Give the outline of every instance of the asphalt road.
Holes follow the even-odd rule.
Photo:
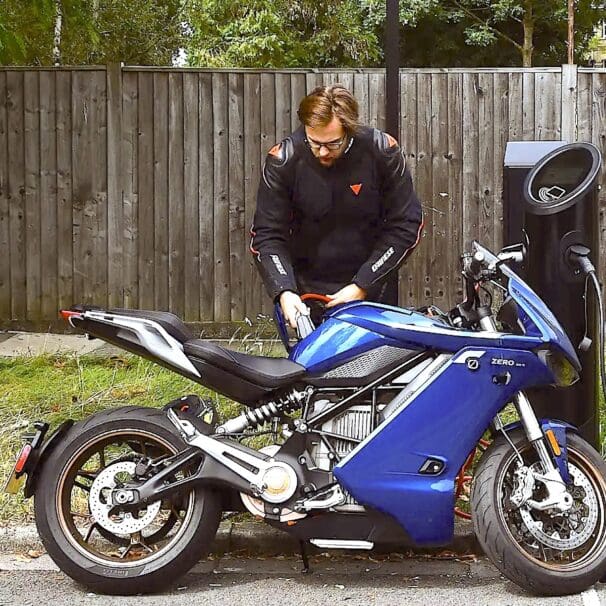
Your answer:
[[[560,598],[537,598],[529,595],[502,577],[485,559],[443,561],[411,559],[382,561],[362,556],[314,557],[312,561],[313,572],[307,575],[301,574],[299,561],[295,558],[225,558],[200,564],[163,594],[125,597],[96,595],[78,586],[57,570],[47,556],[31,559],[22,556],[3,555],[0,559],[0,605],[39,606],[46,603],[59,606],[96,605],[179,606],[194,605],[265,606],[346,604],[352,606],[411,604],[438,606],[462,605],[495,606],[506,605],[595,606],[606,603],[606,586],[600,585],[580,595]]]

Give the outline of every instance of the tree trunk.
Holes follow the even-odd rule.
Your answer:
[[[568,64],[574,64],[574,0],[568,0]]]
[[[61,66],[61,48],[62,26],[63,14],[61,0],[56,0],[55,5],[56,9],[55,14],[55,23],[53,45],[53,62],[55,66]]]
[[[532,67],[532,57],[534,48],[533,44],[534,22],[533,7],[532,0],[525,0],[524,5],[523,25],[524,33],[524,41],[522,50],[523,66],[526,67]]]

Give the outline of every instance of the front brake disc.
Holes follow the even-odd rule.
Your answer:
[[[573,507],[567,515],[559,514],[545,521],[532,517],[540,514],[544,516],[549,514],[531,509],[527,504],[518,509],[524,525],[533,537],[542,544],[557,550],[570,550],[578,548],[586,542],[594,531],[598,521],[598,508],[597,497],[591,484],[585,475],[575,466],[569,463],[569,470],[574,486],[573,493],[577,493],[575,497]],[[559,524],[560,530],[552,527]],[[562,528],[566,530],[562,534]]]

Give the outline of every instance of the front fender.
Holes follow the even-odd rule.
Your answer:
[[[567,443],[567,432],[572,432],[577,433],[578,429],[574,426],[560,420],[552,419],[541,419],[539,420],[544,436],[548,430],[551,430],[555,438],[560,449],[560,455],[556,454],[549,439],[545,440],[548,449],[559,471],[564,482],[568,485],[571,481],[568,468]],[[521,427],[521,422],[517,421],[507,425],[502,429],[505,431],[510,431]]]

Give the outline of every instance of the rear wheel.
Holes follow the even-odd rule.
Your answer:
[[[606,465],[597,452],[576,434],[568,434],[568,457],[571,482],[567,488],[574,501],[571,510],[563,514],[552,510],[540,511],[525,504],[517,508],[511,504],[510,497],[516,486],[515,472],[518,467],[518,459],[510,444],[501,435],[490,447],[480,461],[475,476],[471,494],[472,516],[476,535],[484,551],[499,570],[512,581],[533,593],[543,595],[565,595],[583,591],[600,579],[606,570]],[[520,429],[509,434],[524,461],[524,465],[539,473],[543,471],[536,452]],[[540,501],[546,497],[544,483],[535,480],[532,499]]]
[[[219,495],[207,488],[200,487],[175,497],[150,503],[132,513],[115,506],[111,492],[135,480],[135,471],[139,461],[171,456],[186,447],[163,412],[152,409],[130,407],[103,412],[73,426],[44,466],[35,498],[36,523],[44,546],[58,566],[75,580],[98,592],[117,594],[147,593],[159,590],[186,572],[202,557],[207,554],[220,520]]]

